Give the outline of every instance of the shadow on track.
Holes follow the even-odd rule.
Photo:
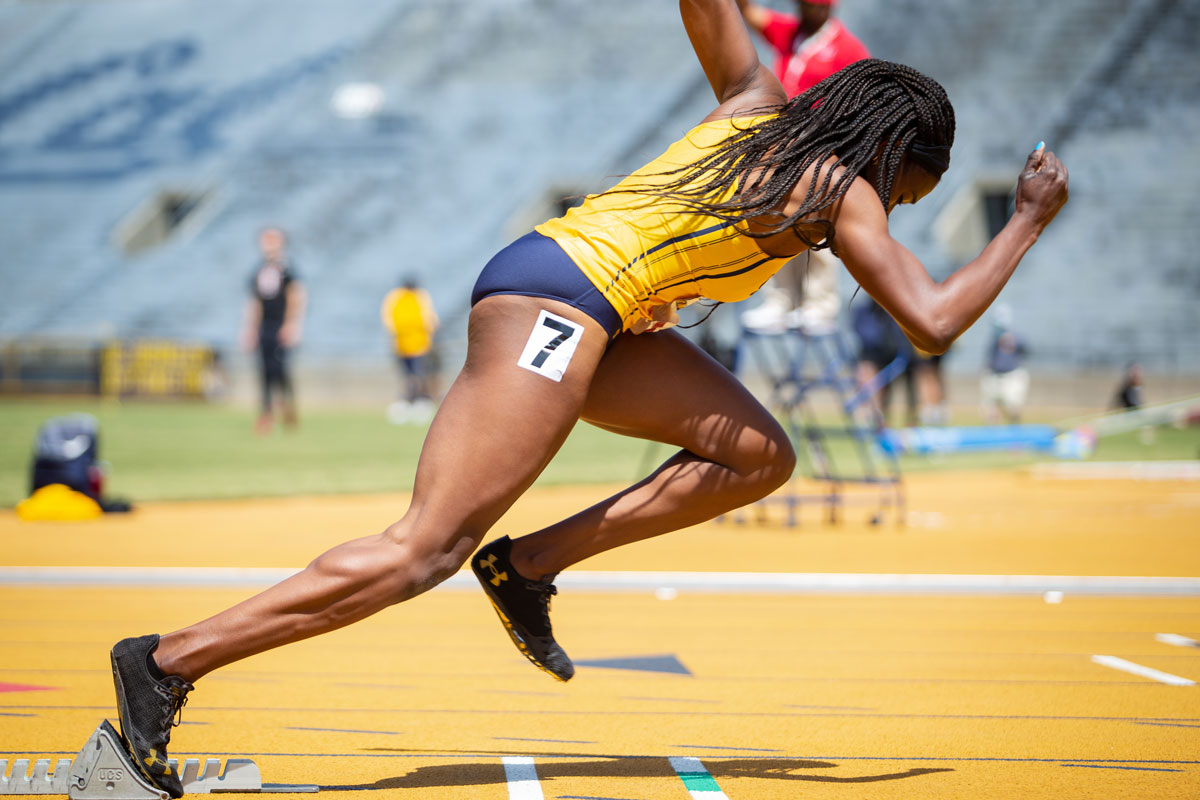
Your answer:
[[[917,777],[929,774],[954,771],[949,768],[918,767],[883,773],[840,775],[813,772],[819,770],[839,769],[841,765],[827,761],[781,758],[749,759],[704,759],[703,763],[715,779],[731,778],[838,783],[868,783]],[[604,779],[677,778],[666,757],[615,756],[568,754],[534,754],[496,751],[488,754],[472,753],[476,755],[532,755],[537,759],[537,776],[544,783],[561,778],[599,778]],[[495,761],[424,766],[403,775],[381,779],[372,783],[343,785],[321,785],[323,791],[362,791],[408,789],[504,784],[506,780],[502,763]],[[580,760],[565,760],[563,756],[573,757]],[[421,752],[404,750],[391,752]],[[439,753],[429,752],[432,758]]]

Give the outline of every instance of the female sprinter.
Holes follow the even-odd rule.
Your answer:
[[[938,354],[984,312],[1067,197],[1067,170],[1039,145],[1019,178],[1015,214],[980,256],[940,284],[932,281],[916,258],[888,234],[888,213],[899,203],[915,203],[933,189],[948,165],[954,113],[941,86],[908,67],[872,60],[854,64],[789,102],[774,75],[760,64],[734,0],[681,0],[682,20],[719,103],[713,112],[655,162],[500,252],[484,269],[474,290],[466,363],[433,421],[420,456],[411,505],[401,519],[377,535],[346,542],[321,555],[302,572],[222,613],[174,633],[122,640],[111,653],[125,743],[153,782],[178,797],[182,788],[165,755],[172,723],[194,681],[217,668],[266,650],[342,627],[430,589],[459,569],[494,524],[542,471],[579,418],[608,430],[671,444],[681,449],[645,480],[562,522],[514,541],[500,538],[472,558],[472,565],[522,653],[564,681],[574,669],[551,635],[547,609],[554,573],[601,551],[692,525],[765,496],[789,479],[795,455],[781,426],[730,374],[669,327],[678,307],[696,298],[733,302],[749,296],[791,257],[813,246],[834,248],[857,282],[895,318],[918,348]]]

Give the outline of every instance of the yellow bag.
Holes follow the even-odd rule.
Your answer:
[[[22,520],[69,521],[91,519],[102,516],[104,512],[95,500],[62,484],[49,484],[38,489],[27,499],[19,502],[16,507],[16,513]]]

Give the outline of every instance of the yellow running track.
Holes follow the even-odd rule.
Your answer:
[[[1196,482],[1040,481],[1024,473],[972,473],[909,479],[910,525],[820,524],[814,511],[799,528],[711,523],[597,557],[578,568],[595,588],[571,588],[566,574],[554,607],[556,633],[579,667],[575,680],[561,685],[528,664],[512,647],[481,591],[457,581],[348,629],[246,660],[201,680],[173,737],[172,756],[251,756],[269,783],[318,783],[322,797],[657,799],[716,798],[1200,798],[1200,489]],[[232,567],[296,569],[331,543],[380,530],[404,509],[404,496],[148,505],[129,516],[84,523],[22,523],[6,511],[0,521],[0,758],[72,757],[102,717],[116,718],[106,651],[120,637],[177,628],[221,609],[250,593],[261,573],[230,573]],[[604,488],[533,490],[495,533],[530,530],[600,498]],[[731,573],[776,573],[756,587],[727,591]],[[1138,578],[1129,594],[1078,594],[1072,585],[1112,592],[1113,577]],[[1003,575],[1035,577],[1013,588],[994,588]],[[950,591],[929,576],[963,575]],[[132,567],[85,574],[74,567]],[[852,576],[825,583],[810,573]],[[645,578],[648,571],[686,574]]]

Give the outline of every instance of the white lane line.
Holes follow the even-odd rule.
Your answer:
[[[0,585],[153,586],[206,586],[213,587],[270,585],[281,581],[299,571],[293,568],[169,567],[89,567],[85,566],[69,567],[31,566],[27,567],[0,567]]]
[[[1144,677],[1170,685],[1177,686],[1190,686],[1195,685],[1194,681],[1137,664],[1118,657],[1106,655],[1092,655],[1091,660],[1095,663],[1115,669]]]
[[[1200,480],[1200,460],[1178,460],[1174,461],[1110,462],[1056,462],[1035,464],[1029,470],[1033,477],[1043,479],[1078,480],[1127,480],[1150,481],[1191,481]]]
[[[1170,645],[1185,647],[1200,647],[1200,641],[1181,635],[1170,633],[1160,633],[1155,635],[1156,641]]]
[[[684,756],[682,757],[670,757],[669,761],[683,782],[693,800],[729,800],[698,758]]]
[[[749,572],[630,572],[565,571],[555,579],[559,587],[601,591],[651,591],[668,586],[679,592],[713,593],[728,592],[772,594],[825,593],[936,594],[968,594],[1043,595],[1048,591],[1090,595],[1200,594],[1200,577],[1003,575],[971,574],[799,573]]]
[[[579,570],[562,573],[555,581],[560,588],[600,592],[654,592],[665,589],[679,593],[826,594],[959,594],[1042,595],[1049,591],[1077,595],[1200,595],[1200,577],[991,575],[840,573],[666,572],[608,572]],[[271,585],[298,572],[291,568],[157,567],[31,567],[0,567],[0,585],[27,585],[220,587]],[[442,584],[445,589],[478,591],[478,583],[465,569]]]
[[[541,790],[533,758],[522,756],[502,757],[508,788],[508,795],[511,800],[544,800],[544,796]]]

